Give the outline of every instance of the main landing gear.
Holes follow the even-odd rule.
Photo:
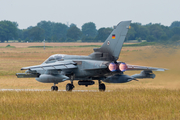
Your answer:
[[[75,77],[74,76],[73,74],[72,76],[70,76],[71,83],[68,83],[66,86],[66,91],[72,91],[75,86],[73,85],[73,81]],[[101,80],[98,80],[99,86],[99,91],[105,91],[106,87],[105,84],[102,83]],[[51,87],[51,91],[58,91],[58,88],[54,82],[54,86]]]
[[[101,83],[101,80],[97,80],[99,81],[99,91],[105,91],[106,87],[105,88],[105,84]]]
[[[51,87],[51,91],[58,91],[58,88],[54,82],[54,86]]]
[[[69,83],[66,85],[66,91],[72,91],[72,90],[74,87],[74,85]]]
[[[71,83],[68,83],[66,86],[66,91],[72,91],[74,87],[73,82],[74,77],[72,75],[71,77]],[[105,91],[106,87],[105,84],[101,83],[101,80],[98,80],[99,84],[99,91]]]
[[[72,91],[75,86],[73,85],[73,81],[75,77],[73,74],[70,78],[71,82],[72,83],[68,83],[66,86],[66,91]]]

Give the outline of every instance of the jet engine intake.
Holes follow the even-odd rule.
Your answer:
[[[134,80],[134,78],[130,76],[126,75],[113,75],[115,76],[111,76],[106,78],[102,80],[103,82],[112,83],[122,83],[131,82],[129,81]]]

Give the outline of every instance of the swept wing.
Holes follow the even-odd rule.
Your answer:
[[[60,62],[62,63],[57,63],[47,64],[43,64],[34,66],[24,67],[20,69],[23,70],[29,70],[33,71],[44,70],[60,70],[69,69],[73,69],[77,68],[77,67],[74,62],[64,63]]]

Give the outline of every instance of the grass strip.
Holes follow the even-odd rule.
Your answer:
[[[79,47],[79,48],[84,47],[96,47],[97,48],[102,46],[100,45],[81,45],[79,46],[45,46],[47,48],[66,48]],[[147,46],[154,45],[157,43],[153,42],[140,42],[142,43],[132,44],[123,44],[123,47],[130,47],[143,46]],[[29,46],[28,48],[44,48],[44,46]]]
[[[30,46],[27,48],[44,48],[44,46]],[[45,48],[53,48],[53,46],[45,46]]]
[[[123,44],[123,47],[130,47],[143,46],[149,46],[156,45],[156,43],[154,42],[140,42],[142,43],[132,44]]]
[[[0,48],[17,48],[14,46],[8,45],[6,46],[0,46]]]
[[[105,92],[61,92],[41,91],[37,92],[29,91],[21,91],[17,92],[15,91],[8,91],[0,92],[0,119],[4,120],[7,119],[70,119],[77,120],[81,119],[85,120],[94,119],[99,119],[97,120],[104,119],[108,120],[121,119],[141,120],[148,119],[160,119],[165,120],[180,119],[180,101],[179,103],[180,97],[179,90],[155,89],[119,89],[115,91]]]

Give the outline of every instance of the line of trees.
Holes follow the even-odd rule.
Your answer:
[[[6,21],[0,21],[0,41],[2,42],[7,41],[8,43],[8,40],[14,39],[18,38],[18,27],[17,29],[18,25],[16,22]]]
[[[170,27],[159,24],[154,24],[150,23],[146,25],[141,25],[141,23],[133,23],[131,24],[131,28],[128,32],[128,34],[126,38],[126,40],[147,40],[149,42],[160,42],[165,41],[163,42],[172,41],[176,41],[180,40],[180,21],[175,21],[169,26]]]
[[[77,42],[75,41],[80,40],[83,42],[104,42],[108,35],[112,32],[113,28],[111,27],[106,28],[104,27],[97,30],[96,27],[95,23],[91,22],[86,23],[82,25],[81,29],[76,26],[75,24],[70,24],[72,25],[68,26],[65,24],[52,22],[50,21],[42,21],[38,23],[37,24],[37,25],[33,27],[31,26],[26,29],[18,29],[18,23],[5,20],[4,21],[0,21],[0,42],[4,42],[10,40],[17,40],[20,42],[42,42],[44,39],[49,42]],[[166,26],[159,24],[154,24],[150,23],[146,25],[142,25],[141,23],[131,23],[131,28],[128,32],[126,39],[126,41],[131,40],[146,40],[149,42],[160,42],[175,41],[180,40],[180,21],[174,21],[170,26]]]

